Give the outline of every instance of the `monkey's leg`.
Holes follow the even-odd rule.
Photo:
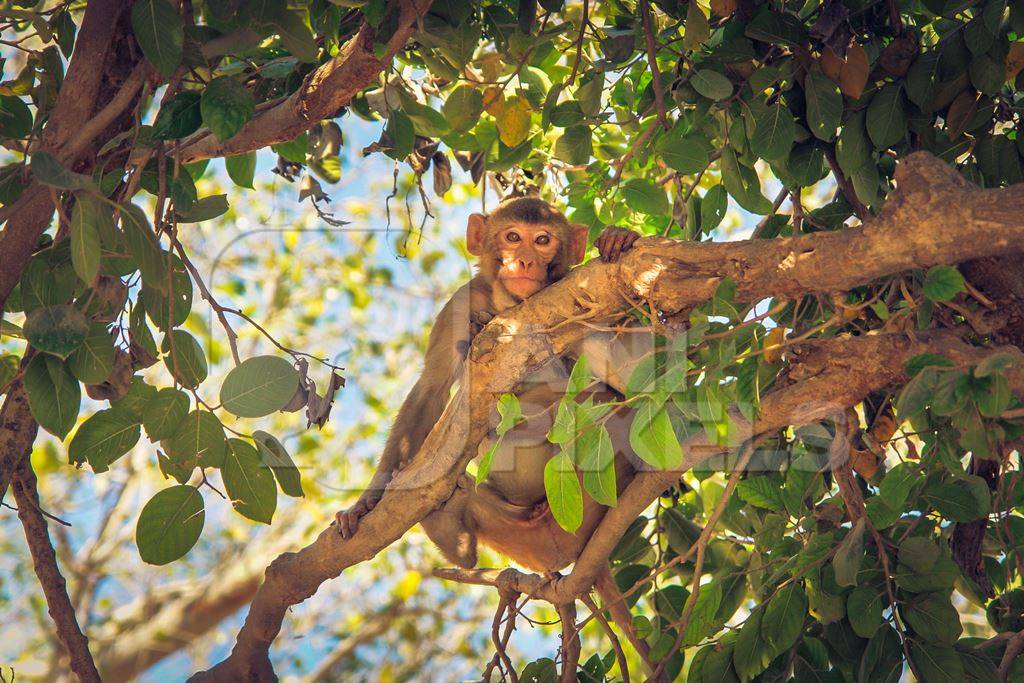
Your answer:
[[[462,568],[468,569],[475,567],[477,560],[477,537],[467,510],[470,498],[474,495],[471,489],[472,484],[464,474],[460,479],[451,497],[438,509],[431,513],[420,522],[426,533],[449,561]]]
[[[633,627],[632,615],[608,567],[604,566],[595,581],[595,588],[602,601],[602,607],[608,610],[612,619],[641,656],[649,674],[653,673],[653,663],[650,658],[650,648],[646,641],[640,638]],[[656,680],[659,683],[668,683],[668,676],[663,670]]]

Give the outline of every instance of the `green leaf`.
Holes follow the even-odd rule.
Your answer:
[[[68,367],[74,376],[84,384],[100,384],[108,378],[114,366],[115,354],[114,342],[105,324],[101,323],[92,323],[85,339],[68,357]]]
[[[28,342],[36,349],[59,357],[63,359],[82,344],[89,332],[89,322],[81,312],[73,306],[64,304],[35,309],[28,314],[23,326],[23,333]]]
[[[927,489],[923,495],[933,507],[948,520],[958,522],[969,522],[983,517],[989,514],[991,506],[989,488],[982,477],[968,475]]]
[[[240,417],[263,417],[281,409],[292,399],[299,385],[299,373],[288,360],[275,356],[265,355],[247,359],[230,371],[225,379],[220,392],[220,400],[225,410]]]
[[[94,213],[98,208],[93,202],[80,199],[73,206],[70,229],[70,240],[72,265],[81,280],[88,285],[92,283],[99,271],[100,265],[101,248],[99,232],[96,227],[97,220]]]
[[[790,111],[781,104],[777,103],[767,107],[757,116],[754,133],[750,141],[751,152],[765,159],[774,160],[786,158],[792,147],[795,135],[795,125],[793,117]]]
[[[178,217],[179,223],[197,223],[213,219],[222,215],[228,211],[229,205],[225,194],[219,194],[217,195],[211,195],[197,200],[188,210],[182,211],[176,211]]]
[[[898,553],[898,561],[916,573],[925,574],[932,571],[941,554],[941,549],[932,539],[927,537],[913,536],[903,541],[900,545]]]
[[[860,637],[871,638],[876,632],[883,622],[884,593],[871,586],[866,585],[856,587],[847,597],[847,615],[853,629]]]
[[[710,156],[712,145],[709,139],[702,134],[675,135],[670,132],[659,139],[655,146],[655,152],[670,168],[684,174],[694,174],[704,170],[710,162]]]
[[[75,424],[81,403],[81,390],[78,382],[57,358],[43,354],[33,356],[26,369],[23,381],[32,415],[42,427],[62,440]]]
[[[252,151],[244,154],[229,156],[225,158],[225,165],[228,175],[235,184],[242,187],[254,190],[253,183],[256,164],[256,152]]]
[[[879,488],[879,495],[888,507],[895,511],[902,511],[908,495],[914,484],[921,479],[918,464],[911,462],[904,462],[897,465],[885,474]]]
[[[703,197],[701,203],[701,230],[703,234],[708,234],[720,224],[726,213],[728,204],[728,195],[725,187],[721,184],[717,184],[710,188]]]
[[[751,476],[737,483],[737,493],[743,500],[752,505],[774,511],[783,511],[785,508],[782,489],[777,477],[768,476]]]
[[[975,377],[982,378],[991,376],[995,374],[1002,373],[1019,363],[1020,354],[1014,353],[997,351],[989,355],[975,367],[973,373]]]
[[[622,185],[621,192],[626,205],[635,211],[663,217],[669,213],[670,207],[666,193],[663,189],[648,180],[638,178],[634,178],[627,181]]]
[[[415,141],[415,131],[413,123],[406,114],[398,110],[392,110],[389,115],[385,129],[385,137],[391,142],[391,148],[384,150],[388,156],[399,161],[403,160],[412,152]]]
[[[256,447],[240,439],[233,438],[228,440],[227,456],[222,471],[224,485],[235,509],[244,516],[255,521],[270,524],[277,505],[277,487],[271,470],[261,462]]]
[[[156,395],[144,405],[141,415],[142,423],[150,440],[154,442],[169,438],[174,436],[189,412],[190,402],[188,394],[176,389],[168,387],[159,390]]]
[[[886,625],[876,632],[867,645],[860,661],[857,681],[865,683],[899,683],[902,677],[904,668],[904,657],[899,637],[891,626]]]
[[[836,583],[841,586],[857,586],[857,577],[864,554],[864,543],[865,521],[862,517],[847,534],[841,542],[833,559],[833,566],[835,573]]]
[[[202,124],[201,104],[201,93],[194,91],[184,91],[179,93],[162,106],[153,125],[152,135],[157,140],[172,140],[184,138],[199,129]]]
[[[33,117],[30,109],[20,98],[12,95],[1,95],[0,100],[0,138],[11,138],[18,139],[27,137],[31,132],[33,124]]]
[[[299,471],[283,445],[273,435],[257,429],[252,435],[263,463],[271,468],[281,490],[285,494],[294,497],[303,497],[303,493]]]
[[[69,460],[73,464],[89,463],[95,473],[105,472],[113,462],[129,451],[139,441],[140,431],[138,421],[125,412],[115,409],[106,409],[96,413],[83,422],[76,432],[68,447]]]
[[[606,426],[602,424],[593,426],[584,431],[577,445],[577,453],[582,454],[579,465],[583,473],[583,483],[586,490],[596,502],[611,507],[617,505],[617,484],[614,463],[614,448]]]
[[[197,340],[190,334],[183,330],[176,329],[170,331],[164,338],[162,345],[162,350],[166,355],[163,361],[173,377],[181,384],[187,388],[194,389],[207,377],[208,368],[205,356]]]
[[[161,291],[167,289],[167,266],[165,254],[160,248],[157,237],[153,231],[145,214],[141,209],[133,204],[126,204],[121,206],[121,223],[128,252],[138,266],[144,285]]]
[[[953,645],[963,631],[957,609],[953,606],[949,595],[941,593],[924,593],[916,596],[911,600],[903,602],[900,607],[900,614],[917,635],[926,642]]]
[[[218,140],[223,142],[234,136],[252,117],[255,111],[255,103],[252,95],[240,82],[229,76],[222,76],[211,80],[202,94],[200,106],[203,123],[212,131]]]
[[[951,367],[955,364],[949,359],[939,354],[927,353],[916,355],[907,360],[905,364],[905,369],[908,376],[913,377],[927,367]]]
[[[479,88],[468,85],[462,85],[452,90],[442,107],[442,113],[452,129],[459,132],[466,132],[475,126],[483,111],[483,97]]]
[[[752,213],[763,215],[768,214],[772,208],[772,203],[761,194],[759,178],[755,170],[739,164],[734,151],[730,147],[726,147],[722,150],[721,163],[722,182],[726,189],[741,207]]]
[[[772,653],[776,656],[792,647],[802,633],[808,608],[808,599],[800,583],[791,583],[778,591],[768,604],[762,620],[762,636],[770,644]]]
[[[137,0],[131,10],[131,23],[133,32],[145,56],[161,74],[168,77],[172,75],[182,60],[184,37],[184,27],[181,17],[172,5],[165,0]]]
[[[867,109],[866,126],[868,134],[876,149],[885,149],[903,140],[907,132],[907,124],[906,111],[903,92],[900,86],[893,84],[889,84],[880,89],[872,99]]]
[[[933,394],[939,378],[938,370],[930,367],[924,369],[912,378],[903,388],[896,402],[895,407],[897,413],[902,420],[922,412],[933,399]]]
[[[915,669],[921,672],[921,679],[930,683],[964,683],[964,662],[952,647],[935,645],[914,638],[910,640],[910,657]]]
[[[92,189],[94,185],[90,177],[70,171],[63,167],[54,156],[46,152],[37,152],[31,156],[30,168],[34,178],[42,183],[59,189],[74,190]]]
[[[701,585],[695,601],[691,595],[687,598],[686,605],[693,604],[690,614],[690,618],[684,636],[683,645],[687,647],[696,645],[712,634],[716,621],[716,615],[722,602],[722,589],[719,581],[714,580],[709,583]]]
[[[925,297],[933,301],[950,301],[957,293],[966,291],[965,280],[955,267],[946,265],[931,267],[926,273],[923,291]]]
[[[500,421],[496,431],[499,436],[503,436],[522,420],[522,413],[520,401],[514,394],[502,394],[499,398],[497,404],[497,409],[500,416]]]
[[[575,125],[567,128],[555,143],[553,153],[556,158],[566,163],[574,166],[588,164],[593,153],[592,133],[590,127],[583,125]]]
[[[639,403],[634,415],[629,434],[630,443],[637,455],[647,463],[658,469],[667,470],[682,465],[683,453],[667,413],[663,405],[649,398],[644,398]]]
[[[742,680],[749,680],[766,669],[773,658],[771,645],[767,642],[762,631],[763,609],[756,608],[744,623],[736,638],[733,653],[733,665]]]
[[[222,467],[227,447],[224,429],[219,419],[211,412],[204,410],[194,410],[187,414],[170,438],[161,442],[168,456],[175,462],[192,466],[199,465],[205,467]]]
[[[733,94],[733,85],[727,77],[720,73],[714,70],[705,68],[695,71],[692,75],[689,81],[690,85],[700,94],[712,100],[722,100]]]
[[[585,117],[579,103],[575,100],[570,100],[554,105],[550,112],[550,123],[555,126],[565,128],[580,124],[582,123]]]
[[[140,514],[136,529],[136,541],[141,558],[149,564],[165,565],[185,555],[196,543],[202,531],[205,520],[204,500],[196,487],[185,485],[179,485],[161,491],[148,501]]]
[[[546,463],[544,470],[544,484],[547,500],[553,516],[561,527],[571,533],[575,533],[582,523],[583,517],[583,498],[578,476],[571,458],[565,452],[561,452]]]
[[[287,51],[301,62],[312,63],[317,61],[319,52],[317,46],[316,39],[307,21],[299,12],[286,9],[282,7],[274,16],[273,23],[277,29],[283,44]]]
[[[809,72],[804,82],[807,119],[811,131],[817,138],[827,141],[834,140],[843,112],[843,98],[837,86],[826,75],[816,72]]]
[[[275,144],[271,146],[272,150],[288,161],[302,164],[306,163],[306,158],[309,145],[309,137],[307,133],[303,132],[290,141]]]

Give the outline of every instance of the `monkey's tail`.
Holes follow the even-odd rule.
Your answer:
[[[638,636],[633,626],[631,612],[626,604],[625,599],[606,564],[595,580],[595,588],[602,602],[602,608],[608,611],[613,621],[623,633],[639,654],[648,670],[648,674],[652,674],[654,665],[650,658],[650,648],[647,642]],[[658,683],[668,683],[668,677],[663,670],[655,680]]]

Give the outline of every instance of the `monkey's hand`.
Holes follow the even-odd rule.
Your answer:
[[[623,253],[629,250],[640,236],[636,231],[615,226],[610,226],[604,230],[595,243],[603,262],[616,262]]]
[[[469,349],[475,336],[495,317],[487,311],[475,311],[470,314],[468,334],[468,339],[460,340],[457,345],[457,349],[464,361],[468,357]]]
[[[382,491],[366,491],[352,507],[336,512],[335,521],[339,532],[344,539],[352,538],[358,529],[360,519],[373,509],[382,496]]]

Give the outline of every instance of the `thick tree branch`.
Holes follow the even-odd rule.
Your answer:
[[[36,478],[30,463],[31,443],[35,435],[33,428],[28,447],[14,466],[10,484],[12,488],[36,575],[43,590],[49,614],[55,625],[58,638],[66,650],[69,657],[71,670],[84,682],[100,682],[100,678],[89,650],[88,640],[80,628],[66,588],[66,583],[60,571],[49,535],[46,520],[40,509]]]
[[[67,71],[53,109],[42,132],[39,149],[56,154],[62,162],[73,165],[77,157],[94,147],[92,140],[80,135],[82,129],[92,130],[94,136],[103,130],[88,125],[96,109],[102,108],[100,120],[113,122],[135,97],[119,96],[122,84],[134,95],[141,83],[141,76],[133,80],[127,77],[137,64],[122,58],[130,52],[123,43],[130,30],[125,32],[124,12],[132,4],[123,0],[97,0],[88,3]],[[14,204],[3,209],[0,221],[6,221],[0,235],[0,253],[5,257],[0,272],[0,310],[20,277],[37,243],[39,237],[48,226],[54,209],[52,195],[48,188],[38,183],[32,183]],[[88,160],[77,170],[91,171],[93,162]],[[122,110],[117,112],[105,105],[115,101]]]
[[[737,413],[732,418],[742,427],[746,426],[745,438],[755,438],[787,426],[797,426],[824,419],[842,417],[846,409],[861,401],[869,394],[905,380],[904,365],[909,358],[922,353],[938,353],[964,365],[975,364],[992,353],[993,349],[969,346],[951,331],[923,335],[886,334],[839,338],[810,342],[796,348],[785,380],[789,383],[763,396],[757,421],[751,426]],[[608,512],[569,575],[555,580],[511,569],[437,570],[434,575],[464,583],[494,586],[502,590],[511,590],[558,605],[588,592],[627,527],[666,489],[676,482],[680,474],[713,457],[730,451],[731,447],[719,448],[710,446],[702,434],[684,443],[685,463],[676,471],[651,471],[639,473],[619,498],[618,505]],[[1024,397],[1024,354],[1014,347],[1000,349],[1014,354],[1020,359],[1008,376],[1013,392]]]
[[[418,21],[429,8],[430,0],[399,0],[388,4],[398,13],[397,29],[387,42],[386,47],[379,56],[375,53],[376,31],[365,23],[356,35],[339,51],[338,55],[309,74],[299,89],[283,101],[260,112],[237,134],[227,141],[220,142],[205,128],[185,140],[176,155],[184,164],[213,157],[235,155],[263,148],[269,145],[289,141],[321,121],[336,116],[341,108],[349,104],[355,95],[373,82],[389,64],[394,55],[406,45]]]
[[[897,169],[897,187],[880,216],[863,227],[775,240],[694,244],[655,238],[640,240],[619,264],[590,263],[491,322],[475,339],[462,385],[410,466],[398,473],[377,507],[361,521],[359,533],[346,541],[331,527],[300,552],[283,554],[270,565],[229,658],[195,680],[231,680],[273,677],[268,651],[288,608],[314,594],[321,583],[340,574],[345,568],[374,556],[446,498],[485,434],[498,395],[512,390],[525,375],[581,340],[589,330],[579,320],[614,320],[629,303],[645,301],[669,314],[687,310],[709,299],[726,276],[736,283],[738,300],[755,301],[771,296],[791,298],[814,292],[836,292],[907,269],[1024,251],[1024,227],[1018,219],[1024,208],[1024,184],[1000,190],[980,190],[965,183],[955,171],[926,153],[908,156]],[[847,364],[833,366],[843,374],[827,374],[827,381],[811,376],[801,383],[815,391],[782,393],[763,403],[759,429],[827,416],[802,405],[808,397],[834,396],[837,389],[847,392],[847,401],[837,401],[840,410],[856,401],[853,387],[865,385],[865,367]],[[626,491],[580,558],[588,566],[596,566],[615,545],[610,530],[629,523],[665,486],[665,473],[640,473]],[[895,338],[866,337],[880,360],[897,354]],[[565,598],[581,594],[582,579],[568,578],[554,584]],[[900,378],[901,365],[880,364],[888,373],[883,386]]]
[[[261,581],[264,558],[275,555],[301,541],[306,533],[294,514],[277,520],[274,527],[254,544],[246,546],[243,553],[227,555],[201,582],[191,581],[145,596],[134,604],[118,610],[118,618],[105,624],[93,639],[97,646],[97,663],[105,683],[133,680],[140,674],[162,660],[191,645],[251,600]]]

